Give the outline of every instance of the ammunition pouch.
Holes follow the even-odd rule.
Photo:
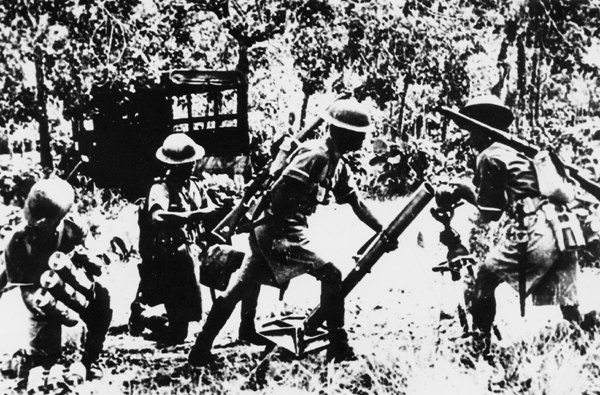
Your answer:
[[[580,222],[575,213],[571,212],[563,206],[556,206],[552,204],[545,204],[542,208],[547,221],[551,228],[555,237],[557,248],[562,251],[579,248],[586,245],[586,240]]]
[[[518,200],[514,202],[509,206],[508,211],[508,215],[513,219],[520,221],[519,214],[520,213],[526,217],[531,215],[535,215],[542,207],[548,203],[547,199],[539,197],[526,197]],[[521,207],[521,212],[518,208],[519,204]]]
[[[232,248],[231,246],[218,244],[208,248],[205,255],[202,260],[200,267],[200,283],[208,287],[223,291],[227,288],[231,276],[241,265],[245,254]]]
[[[594,213],[588,214],[587,209],[585,215],[578,215],[579,220],[582,224],[582,228],[586,242],[586,244],[591,244],[600,242],[600,213]]]

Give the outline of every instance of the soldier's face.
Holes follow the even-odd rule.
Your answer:
[[[359,150],[362,146],[366,136],[365,133],[351,131],[333,127],[330,127],[330,133],[336,144],[339,150],[342,154],[352,152]]]
[[[489,138],[485,136],[480,133],[473,132],[469,132],[469,137],[467,141],[470,146],[475,150],[478,152],[480,152],[487,148],[490,144],[491,143]]]
[[[173,175],[177,178],[182,180],[186,180],[190,178],[194,173],[195,167],[195,163],[197,162],[193,162],[189,163],[186,163],[178,165],[173,167],[171,171]]]
[[[28,225],[27,230],[29,238],[32,244],[36,244],[43,243],[54,238],[59,222],[53,222],[51,223],[45,223],[37,225]]]

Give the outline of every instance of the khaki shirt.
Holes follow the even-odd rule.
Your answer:
[[[357,192],[350,170],[347,165],[337,157],[326,140],[313,140],[300,145],[293,155],[289,163],[282,172],[281,177],[287,177],[297,180],[307,187],[302,191],[296,192],[304,194],[300,198],[301,204],[295,208],[293,213],[277,219],[277,224],[282,225],[283,233],[292,234],[302,232],[307,226],[307,217],[314,212],[319,204],[327,204],[331,201],[331,197],[335,198],[336,203],[340,204],[347,203]]]
[[[150,213],[158,209],[173,212],[181,212],[197,210],[208,206],[209,199],[205,187],[199,179],[193,177],[184,184],[178,188],[173,187],[166,179],[156,183],[152,186],[148,196],[148,205]],[[190,242],[195,242],[200,233],[204,231],[200,223],[185,225],[183,229],[171,229],[167,226],[163,231],[176,233],[182,230],[191,238]]]
[[[493,143],[492,145],[480,153],[477,159],[477,169],[473,183],[478,187],[477,203],[480,209],[490,211],[505,211],[512,202],[527,197],[540,197],[536,174],[532,162],[526,156],[507,146],[499,143]]]

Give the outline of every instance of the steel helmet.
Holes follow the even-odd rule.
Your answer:
[[[483,95],[471,99],[460,111],[460,113],[492,127],[503,130],[507,129],[515,118],[511,110],[503,104],[499,98],[493,95]]]
[[[355,100],[349,99],[339,100],[328,107],[322,115],[322,118],[331,125],[347,130],[355,132],[365,133],[370,132],[372,128],[369,115],[365,109],[365,106],[360,104]]]
[[[24,207],[24,216],[29,226],[47,226],[55,224],[62,220],[74,203],[74,191],[70,184],[59,178],[52,178],[40,180],[33,185],[26,199]]]
[[[157,159],[166,164],[177,165],[196,161],[204,156],[205,151],[201,146],[197,144],[187,135],[183,133],[175,133],[166,137],[161,147],[157,150],[156,155]]]

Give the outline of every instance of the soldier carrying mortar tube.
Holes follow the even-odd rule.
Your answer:
[[[564,318],[575,323],[581,322],[576,285],[578,241],[564,235],[577,237],[579,224],[567,220],[572,217],[567,204],[570,186],[566,185],[549,194],[543,193],[543,185],[548,179],[557,177],[555,166],[542,175],[536,158],[531,159],[515,149],[491,139],[484,134],[461,122],[458,115],[456,119],[458,126],[470,130],[470,144],[478,153],[474,183],[476,189],[465,183],[459,183],[451,187],[437,189],[436,202],[450,205],[463,199],[477,207],[484,221],[498,221],[505,212],[507,219],[501,239],[492,250],[477,271],[470,309],[475,329],[475,351],[486,357],[490,356],[490,335],[496,312],[495,288],[502,282],[506,282],[519,291],[522,315],[524,315],[525,299],[528,295],[533,295],[534,304],[559,304]],[[496,96],[480,96],[469,101],[459,114],[499,130],[507,130],[514,118],[512,112]]]
[[[242,322],[240,328],[240,338],[257,343],[264,341],[256,332],[254,321],[261,284],[283,287],[294,277],[307,273],[321,281],[321,307],[326,310],[329,345],[327,352],[327,360],[340,361],[356,358],[344,328],[344,298],[341,287],[342,279],[341,273],[334,263],[326,261],[316,254],[306,234],[308,216],[314,212],[318,204],[327,204],[332,193],[338,204],[349,203],[358,218],[376,232],[380,232],[383,227],[366,206],[353,185],[349,168],[342,159],[343,155],[360,149],[367,134],[371,128],[369,116],[364,106],[353,100],[339,100],[331,106],[323,116],[328,125],[328,138],[304,142],[294,151],[278,178],[268,192],[268,205],[263,217],[258,219],[250,233],[251,256],[244,263],[237,279],[215,302],[197,339],[189,354],[189,364],[196,365],[211,363],[214,359],[211,350],[214,340],[230,316],[238,302],[242,301]],[[389,249],[395,249],[395,243],[389,243]]]

